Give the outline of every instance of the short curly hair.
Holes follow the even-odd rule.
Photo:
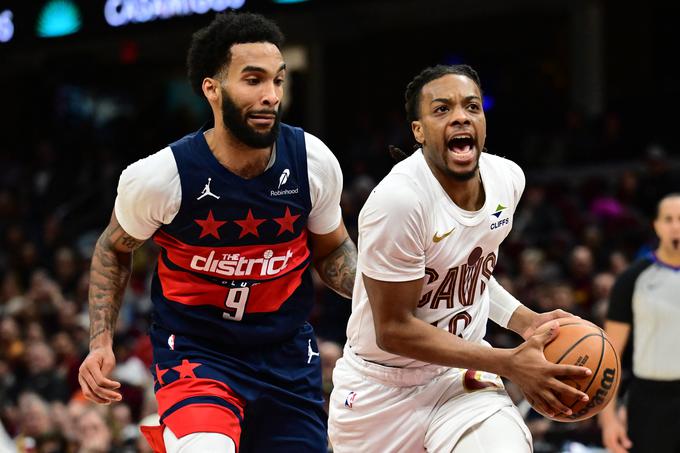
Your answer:
[[[276,24],[263,16],[258,14],[242,12],[219,13],[209,25],[197,31],[193,35],[187,57],[188,78],[195,93],[202,96],[202,82],[205,77],[213,77],[229,64],[231,59],[231,48],[233,44],[263,42],[272,43],[279,48],[283,45],[284,35]]]
[[[408,122],[417,121],[420,117],[420,102],[423,87],[428,83],[449,74],[466,76],[474,82],[481,92],[481,84],[480,79],[477,73],[471,66],[463,64],[457,65],[438,65],[426,68],[419,73],[407,86],[405,93],[405,108]]]

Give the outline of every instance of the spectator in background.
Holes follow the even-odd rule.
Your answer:
[[[51,433],[54,427],[50,414],[49,406],[45,400],[41,398],[38,394],[30,392],[20,393],[18,400],[18,434],[15,439],[17,450],[21,453],[27,453],[37,451],[38,442],[42,437],[47,436]]]
[[[11,316],[6,316],[0,320],[0,350],[8,364],[15,367],[19,363],[25,351],[25,344],[20,335],[19,326],[15,318]]]
[[[627,402],[627,427],[617,411],[615,398],[599,415],[604,445],[613,453],[623,453],[629,451],[637,453],[680,451],[680,361],[677,356],[680,349],[680,337],[677,333],[680,316],[680,193],[672,193],[658,201],[654,227],[660,243],[654,252],[639,259],[618,277],[612,290],[605,328],[613,346],[621,357],[627,342],[632,328],[635,332],[633,339],[633,379],[629,387]]]
[[[515,293],[519,299],[523,301],[529,307],[534,308],[538,306],[538,294],[541,286],[547,281],[552,281],[559,277],[560,271],[557,266],[546,259],[545,254],[540,248],[526,248],[519,255],[518,276],[514,279]]]
[[[602,327],[605,319],[612,287],[613,287],[616,277],[612,272],[600,272],[593,277],[592,289],[592,293],[594,301],[590,315],[588,318],[598,325]]]
[[[594,269],[594,260],[592,252],[588,247],[580,245],[573,248],[569,257],[568,270],[569,283],[573,286],[575,301],[582,311],[589,311],[592,304],[592,276]]]
[[[629,265],[629,261],[623,252],[619,251],[613,251],[609,256],[609,270],[616,276],[620,275]]]
[[[133,416],[128,404],[124,403],[117,403],[110,406],[112,441],[113,446],[122,451],[132,450],[137,441],[140,436],[140,431],[135,423],[133,423]]]
[[[65,380],[68,388],[68,396],[72,395],[79,387],[78,380],[78,370],[80,363],[81,357],[71,336],[64,330],[60,330],[51,338],[51,347],[54,352],[57,365],[56,370],[57,374]]]
[[[13,369],[7,361],[0,354],[0,418],[5,408],[10,405],[16,385],[16,377],[14,376]]]
[[[523,196],[523,201],[519,206],[513,224],[513,229],[509,236],[513,239],[524,242],[531,246],[544,247],[551,241],[553,236],[559,229],[564,228],[564,224],[560,210],[547,198],[546,189],[540,185],[529,185],[526,190]]]
[[[667,151],[663,146],[657,143],[651,143],[645,151],[645,171],[642,176],[640,185],[642,194],[642,210],[650,217],[655,215],[654,207],[658,200],[667,194],[678,190],[678,181],[680,181],[680,174],[677,168],[673,168]]]
[[[64,377],[59,374],[55,366],[55,354],[48,344],[42,341],[36,341],[28,344],[24,358],[26,373],[18,380],[18,386],[20,391],[31,391],[36,393],[49,402],[56,401],[67,402],[70,396],[70,392]]]
[[[60,288],[63,294],[70,298],[75,294],[80,276],[80,271],[78,258],[74,250],[69,247],[60,247],[55,253],[53,268],[56,282]]]
[[[84,412],[80,414],[76,421],[77,444],[76,453],[114,453],[115,451],[112,447],[112,435],[111,430],[104,415],[104,409],[98,407],[90,406]]]
[[[36,319],[31,319],[26,325],[24,338],[27,344],[38,342],[45,342],[46,338],[42,320]],[[32,305],[35,307],[35,304]]]
[[[8,271],[5,274],[0,287],[0,316],[17,314],[22,309],[25,303],[24,291],[23,290],[18,273],[14,271]]]

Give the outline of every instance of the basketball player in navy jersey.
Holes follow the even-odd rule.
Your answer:
[[[161,249],[152,284],[153,322],[150,334],[154,350],[153,369],[161,426],[143,431],[156,452],[258,452],[263,451],[326,452],[326,415],[323,409],[318,350],[312,329],[306,322],[313,300],[310,264],[314,264],[325,284],[342,295],[350,298],[355,274],[356,250],[343,225],[339,204],[343,178],[336,158],[318,138],[280,122],[280,103],[287,71],[280,50],[284,38],[276,25],[259,15],[230,13],[219,15],[210,25],[194,34],[188,57],[189,78],[195,91],[207,99],[213,111],[213,122],[128,167],[121,175],[112,220],[97,242],[92,262],[89,302],[90,320],[90,352],[80,368],[79,380],[86,398],[103,405],[120,399],[119,384],[108,377],[115,364],[112,336],[135,249],[151,236]]]

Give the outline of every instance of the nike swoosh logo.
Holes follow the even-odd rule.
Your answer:
[[[439,242],[450,235],[455,229],[455,227],[449,231],[440,236],[438,236],[436,232],[433,236],[433,242],[437,243]]]

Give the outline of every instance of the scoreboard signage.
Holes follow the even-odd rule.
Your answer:
[[[0,43],[8,42],[14,37],[14,32],[13,15],[11,10],[0,11]]]
[[[167,19],[178,16],[185,16],[195,14],[204,14],[210,11],[220,12],[229,8],[238,9],[244,5],[245,0],[107,0],[104,7],[104,17],[110,26],[117,27],[132,23],[141,23]]]
[[[100,1],[84,0],[44,0],[36,1],[17,0],[9,6],[0,6],[0,48],[12,48],[17,45],[31,45],[42,42],[46,38],[55,38],[71,35],[77,37],[69,39],[86,39],[92,36],[110,33],[112,28],[121,29],[127,25],[151,23],[177,18],[221,12],[230,9],[240,9],[246,4],[246,0],[104,0]]]

